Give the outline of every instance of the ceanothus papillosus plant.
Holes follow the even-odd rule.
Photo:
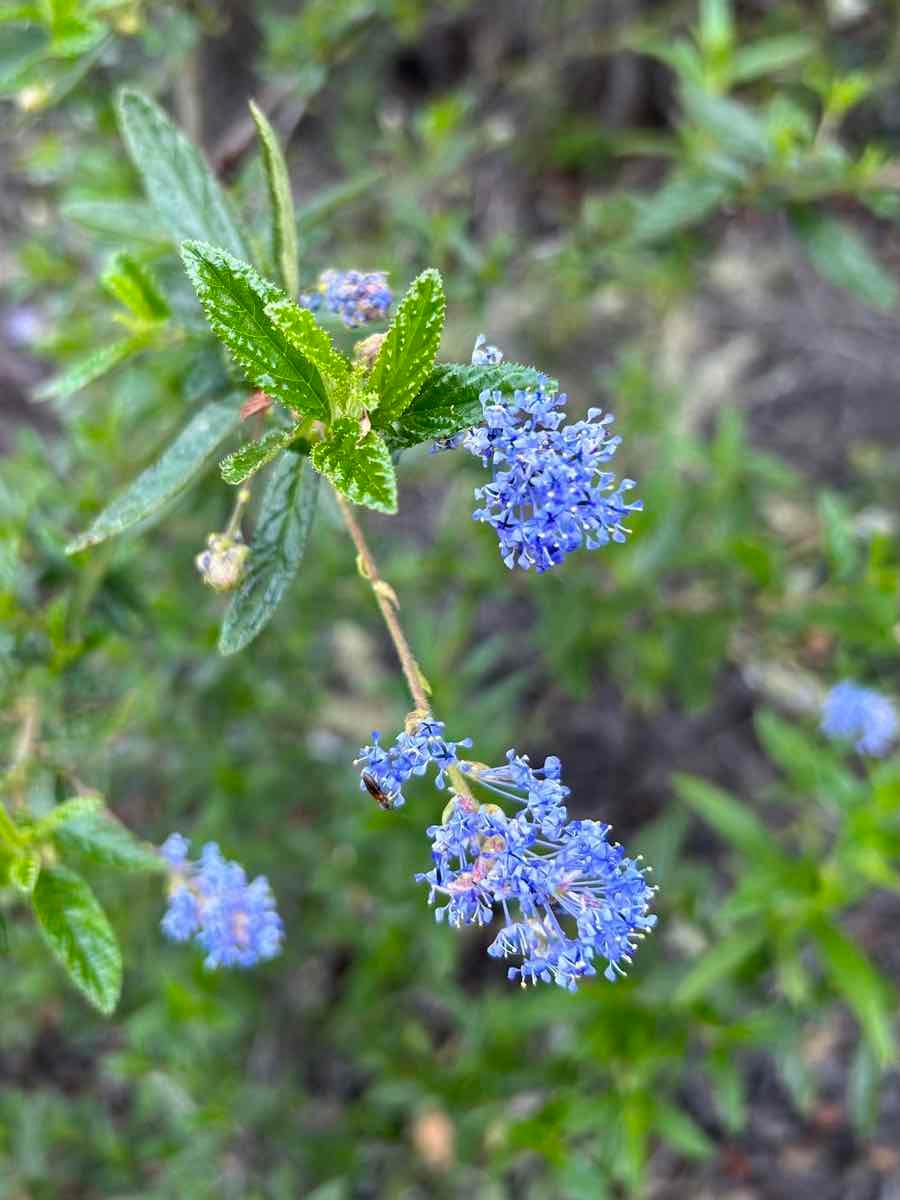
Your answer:
[[[121,132],[156,215],[174,242],[211,332],[227,352],[202,404],[158,461],[109,504],[67,548],[73,555],[140,524],[185,488],[237,429],[253,433],[219,463],[223,481],[238,490],[231,518],[196,557],[203,582],[228,596],[219,639],[222,653],[240,652],[264,628],[299,569],[323,484],[330,486],[403,671],[413,705],[403,729],[387,744],[375,732],[356,758],[360,785],[388,815],[402,803],[409,779],[431,773],[445,800],[438,822],[426,825],[431,858],[409,886],[424,885],[437,918],[453,926],[495,924],[489,955],[510,960],[508,976],[526,983],[542,980],[574,990],[585,976],[622,974],[638,942],[654,924],[646,868],[609,837],[608,824],[568,817],[561,762],[550,756],[538,767],[512,748],[500,766],[479,762],[470,736],[451,739],[431,708],[430,691],[399,621],[396,595],[381,576],[358,519],[357,508],[397,512],[396,466],[402,450],[425,442],[439,452],[470,452],[490,474],[476,493],[475,520],[493,528],[505,568],[546,573],[575,551],[592,551],[627,540],[632,480],[617,482],[608,467],[619,442],[598,408],[576,420],[556,382],[532,367],[507,361],[480,336],[468,363],[438,362],[445,310],[442,280],[437,270],[424,270],[396,301],[383,271],[328,270],[304,292],[297,255],[296,222],[284,159],[267,119],[253,105],[269,186],[272,226],[271,247],[256,252],[201,156],[151,99],[128,91],[118,100]],[[45,938],[82,992],[104,1012],[114,1008],[121,983],[121,958],[108,922],[85,882],[64,861],[71,848],[108,864],[161,872],[169,895],[161,929],[171,940],[198,943],[209,967],[249,967],[278,955],[287,929],[265,877],[251,880],[211,842],[192,860],[189,840],[174,832],[158,850],[131,835],[93,796],[78,796],[39,822],[1,812],[0,827],[11,879],[31,901]],[[63,396],[141,349],[164,348],[181,317],[145,260],[119,254],[102,280],[123,306],[128,336],[45,386],[45,396]],[[360,333],[350,355],[341,352],[328,330],[342,326]],[[256,489],[260,492],[253,535],[245,541],[241,521]],[[195,326],[189,335],[201,343],[208,335]]]

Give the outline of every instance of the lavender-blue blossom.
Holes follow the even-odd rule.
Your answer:
[[[858,752],[876,757],[884,757],[898,733],[898,717],[892,701],[877,691],[865,688],[852,681],[846,680],[836,685],[829,691],[822,708],[821,729],[831,740],[852,741]]]
[[[521,959],[507,971],[510,980],[553,982],[573,992],[582,978],[597,975],[597,963],[605,961],[604,976],[612,981],[624,973],[637,943],[657,920],[648,910],[655,890],[646,883],[644,867],[608,838],[610,826],[594,820],[569,820],[563,803],[569,791],[562,783],[560,760],[550,756],[539,769],[510,749],[506,764],[491,769],[462,764],[474,784],[483,786],[518,810],[512,813],[495,803],[480,804],[473,796],[455,795],[440,824],[427,829],[432,842],[432,869],[415,877],[429,885],[429,903],[439,902],[435,916],[453,926],[486,925],[499,915],[503,923],[488,951],[492,957]]]
[[[283,940],[283,925],[267,880],[261,876],[248,883],[244,869],[237,863],[226,860],[215,843],[208,843],[202,849],[199,863],[189,860],[190,842],[175,832],[161,845],[160,852],[170,868],[170,891],[168,907],[161,923],[163,931],[171,940],[182,942],[193,938],[206,952],[205,966],[211,967],[249,967],[279,955]]]
[[[365,273],[353,270],[343,271],[329,269],[320,274],[316,292],[301,294],[300,304],[316,312],[324,305],[327,310],[338,315],[348,328],[354,328],[372,321],[385,320],[394,298],[387,282],[387,273],[381,271]]]
[[[462,444],[492,470],[492,482],[475,491],[482,504],[473,514],[474,519],[490,524],[497,533],[505,565],[545,571],[579,548],[596,549],[612,541],[624,542],[629,531],[623,523],[629,513],[643,507],[640,501],[627,501],[625,495],[635,484],[627,478],[617,485],[613,474],[600,468],[612,458],[621,439],[610,435],[607,428],[613,417],[596,408],[589,409],[585,420],[565,425],[563,408],[568,397],[542,388],[516,392],[511,396],[489,389],[480,396],[485,423],[467,432]]]
[[[423,776],[430,765],[437,767],[435,782],[439,788],[444,788],[446,770],[458,763],[457,752],[459,747],[470,747],[472,743],[468,738],[460,742],[451,742],[444,739],[444,724],[431,717],[411,721],[409,727],[398,735],[393,745],[386,749],[380,743],[380,734],[375,730],[372,735],[372,744],[361,749],[355,763],[361,767],[360,789],[369,789],[368,778],[382,794],[386,805],[396,808],[406,803],[401,788],[413,776]]]

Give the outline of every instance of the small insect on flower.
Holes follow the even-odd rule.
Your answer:
[[[383,811],[389,811],[394,807],[399,793],[398,789],[389,794],[371,773],[364,770],[361,774],[361,780],[366,789]]]

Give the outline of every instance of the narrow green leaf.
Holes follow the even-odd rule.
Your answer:
[[[280,269],[282,283],[289,295],[295,296],[299,290],[298,246],[295,213],[288,171],[281,147],[274,131],[266,116],[251,98],[249,105],[262,147],[273,219],[272,237],[273,257]]]
[[[835,925],[821,920],[812,931],[819,951],[823,967],[835,990],[843,997],[858,1019],[868,1043],[880,1066],[885,1067],[895,1062],[896,1050],[893,1026],[896,1014],[896,1002],[889,985],[867,958]]]
[[[402,299],[372,369],[369,385],[381,398],[375,417],[377,425],[380,429],[393,420],[408,407],[432,371],[440,343],[446,307],[441,276],[435,269],[428,269],[415,279]]]
[[[346,387],[351,369],[349,360],[338,351],[326,330],[320,326],[311,312],[301,308],[287,296],[265,305],[265,314],[293,347],[316,365],[321,374],[338,388]]]
[[[762,946],[766,939],[766,931],[763,926],[751,929],[739,930],[717,941],[698,958],[676,988],[673,999],[676,1006],[689,1006],[701,999],[722,980],[732,975]]]
[[[274,465],[264,491],[246,573],[225,612],[218,647],[222,654],[232,654],[242,649],[254,639],[269,621],[298,570],[303,557],[314,516],[320,478],[308,464],[308,459],[288,451]]]
[[[101,283],[107,291],[141,321],[151,324],[165,320],[169,315],[169,306],[149,268],[127,252],[119,252],[113,258],[101,278]]]
[[[728,50],[733,44],[735,35],[734,16],[730,0],[700,0],[699,42],[702,48],[707,54],[718,55]]]
[[[829,800],[844,800],[856,790],[856,780],[831,753],[794,723],[784,720],[771,711],[763,710],[756,715],[754,722],[756,732],[767,754],[781,769],[797,788],[808,793],[822,792]]]
[[[396,478],[389,449],[381,437],[373,430],[361,436],[359,422],[351,418],[344,418],[334,422],[326,440],[316,444],[311,453],[313,465],[332,482],[339,492],[355,503],[388,513],[397,512]]]
[[[158,872],[165,869],[165,864],[155,848],[137,837],[121,822],[107,810],[82,813],[63,824],[54,832],[54,840],[64,855],[75,854],[92,863],[133,872]]]
[[[222,478],[226,483],[238,485],[254,474],[294,440],[298,435],[302,426],[298,424],[287,430],[278,429],[270,430],[258,439],[247,443],[221,461],[219,465]]]
[[[266,306],[286,298],[282,290],[265,280],[249,265],[214,247],[195,242],[185,242],[180,249],[185,267],[213,330],[254,384],[302,416],[328,420],[330,409],[325,385],[315,364],[293,344],[266,314]]]
[[[771,152],[765,125],[751,109],[731,99],[708,92],[691,83],[682,82],[681,96],[686,118],[690,125],[702,131],[714,139],[721,147],[739,158],[752,163],[759,163],[767,160]]]
[[[35,851],[27,851],[20,857],[13,860],[9,868],[9,882],[18,892],[24,895],[32,895],[41,871],[41,858]]]
[[[794,65],[809,57],[816,49],[816,40],[805,34],[786,34],[771,37],[737,48],[734,53],[729,73],[732,83],[739,84],[772,74]]]
[[[34,909],[43,938],[74,984],[99,1011],[106,1015],[112,1014],[120,995],[122,979],[122,958],[116,938],[104,912],[86,882],[73,872],[62,866],[42,870],[33,894]]]
[[[726,181],[711,176],[697,177],[676,172],[668,178],[663,186],[641,201],[631,235],[636,242],[645,243],[671,236],[701,223],[728,201],[731,189]]]
[[[773,857],[775,850],[773,839],[758,818],[743,804],[733,796],[699,777],[678,774],[673,776],[672,781],[679,798],[686,803],[724,838],[739,849],[753,856]]]
[[[199,151],[171,121],[163,110],[150,98],[136,91],[125,90],[119,94],[117,107],[120,129],[131,159],[143,180],[147,196],[174,240],[199,239],[226,249],[239,258],[248,258],[246,244],[236,224],[225,195]]]
[[[96,517],[88,529],[70,542],[65,551],[72,554],[122,532],[151,516],[173,499],[200,473],[217,447],[241,423],[237,406],[226,402],[212,402],[201,409],[163,453],[159,460],[140,475]]]
[[[71,798],[57,805],[44,817],[35,823],[29,831],[31,840],[39,842],[50,836],[67,823],[98,811],[103,808],[103,800],[99,794],[89,794]]]
[[[81,390],[110,371],[132,355],[144,349],[148,343],[148,337],[142,333],[110,343],[78,359],[59,374],[39,386],[34,394],[36,400],[41,401],[65,399]]]
[[[436,364],[412,402],[386,435],[392,448],[401,448],[415,445],[430,439],[448,437],[480,422],[482,418],[481,393],[487,389],[509,392],[537,387],[543,377],[536,368],[512,363],[490,366],[473,366],[462,364]],[[557,387],[556,380],[547,380],[547,387]]]
[[[714,1145],[708,1136],[687,1112],[673,1104],[657,1102],[655,1127],[662,1139],[678,1153],[690,1158],[703,1159],[710,1157],[715,1151]]]
[[[896,306],[898,295],[897,286],[891,276],[874,257],[858,233],[848,224],[811,208],[796,208],[791,215],[792,226],[816,270],[828,281],[851,292],[877,310],[888,311]]]

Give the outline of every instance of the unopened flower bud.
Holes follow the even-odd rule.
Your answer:
[[[386,334],[382,333],[376,333],[356,343],[353,352],[354,361],[363,365],[368,369],[372,367],[377,357]]]
[[[196,557],[195,562],[204,583],[217,592],[227,592],[233,590],[241,580],[250,548],[244,543],[240,534],[213,533],[209,535],[207,548]]]
[[[15,99],[17,107],[23,112],[38,112],[45,107],[51,95],[51,89],[47,84],[41,83],[26,86],[17,93]]]

